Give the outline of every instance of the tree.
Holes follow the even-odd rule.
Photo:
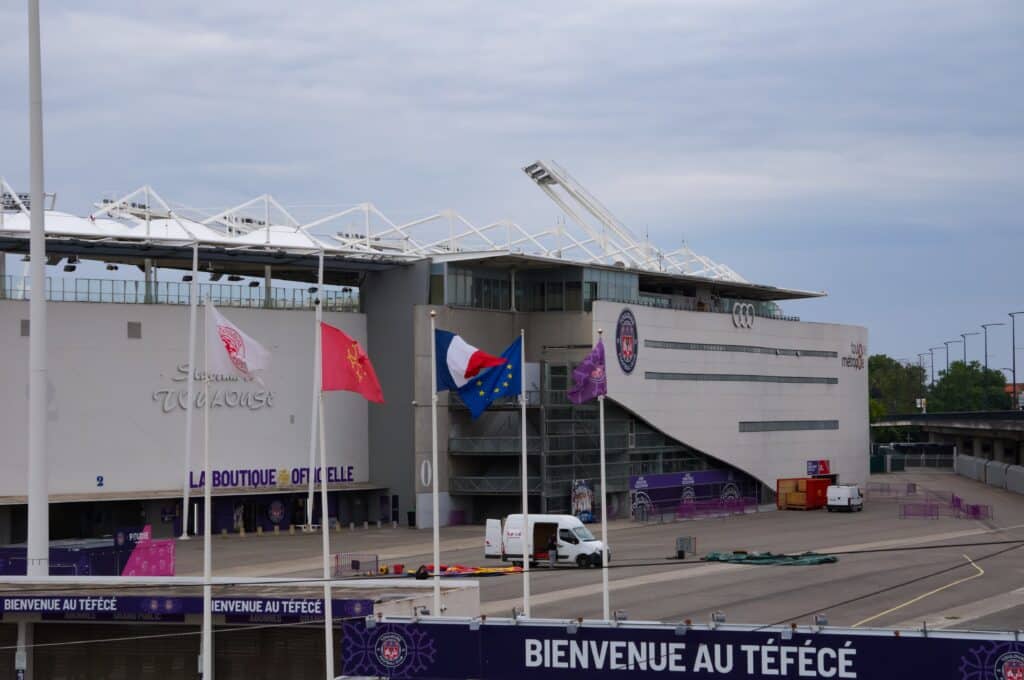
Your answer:
[[[1011,397],[1005,391],[1005,378],[1002,372],[994,369],[985,369],[977,360],[966,364],[960,360],[950,364],[949,370],[940,373],[940,379],[933,385],[929,395],[928,408],[929,412],[944,412],[998,410],[1010,409],[1011,405]]]
[[[868,403],[872,422],[878,417],[890,414],[908,414],[916,412],[915,400],[925,395],[925,373],[923,367],[909,364],[904,364],[884,354],[870,356],[868,361],[869,397],[872,403]]]

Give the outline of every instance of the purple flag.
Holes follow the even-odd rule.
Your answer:
[[[573,371],[574,386],[566,393],[571,403],[580,404],[592,400],[607,393],[607,384],[605,366],[605,355],[603,343],[600,339],[589,354]]]

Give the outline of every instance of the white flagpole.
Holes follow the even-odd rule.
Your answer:
[[[27,575],[32,576],[47,576],[49,572],[49,512],[47,450],[47,385],[48,377],[45,261],[46,257],[42,99],[39,1],[28,0],[30,130],[30,260],[31,288],[30,305],[28,446],[27,477],[28,490],[27,545]]]
[[[212,544],[211,540],[212,526],[212,501],[211,490],[212,484],[209,445],[210,415],[209,378],[208,371],[209,349],[208,342],[204,342],[204,407],[203,478],[204,500],[203,569],[204,584],[203,595],[202,643],[202,680],[213,680],[212,592],[211,580],[212,572]],[[207,327],[210,322],[210,301],[206,300],[207,309],[204,326],[204,339],[209,332]]]
[[[610,617],[610,599],[608,578],[608,540],[607,517],[606,462],[604,404],[605,395],[598,395],[599,411],[600,464],[601,504],[602,578],[602,593],[603,619],[607,621]],[[600,343],[603,332],[600,328],[598,332]]]
[[[430,370],[431,377],[432,453],[431,473],[432,491],[433,539],[433,615],[441,616],[440,568],[439,499],[438,471],[437,414],[437,404],[438,400],[437,389],[436,336],[436,311],[432,309],[430,313],[431,325],[430,341],[431,349],[431,357]]]
[[[186,413],[186,441],[184,463],[184,474],[181,540],[188,540],[190,492],[190,467],[192,456],[192,433],[194,402],[195,397],[194,390],[195,356],[196,343],[195,343],[198,301],[197,296],[198,240],[193,245],[192,270],[190,288],[190,307],[188,353],[188,368],[187,391],[188,401]]]
[[[322,320],[322,306],[320,302],[323,298],[323,281],[324,253],[322,248],[319,253],[317,288],[315,303],[315,336],[313,393],[312,397],[308,468],[309,472],[307,503],[307,528],[311,530],[313,522],[314,486],[318,416],[318,408],[317,404],[321,390],[321,333],[320,324]]]
[[[324,421],[324,415],[322,380],[322,376],[318,373],[316,380],[319,388],[318,401],[319,428],[320,470],[321,515],[322,554],[324,585],[324,616],[325,658],[326,676],[327,680],[334,680],[333,619],[332,593],[331,586],[329,517],[328,502],[327,472]]]
[[[529,546],[532,539],[532,534],[530,530],[528,504],[527,430],[526,405],[527,399],[525,377],[525,332],[521,328],[521,345],[520,368],[521,379],[520,392],[521,418],[521,459],[523,528],[522,533],[523,559],[523,598],[524,602],[523,615],[527,618],[531,617],[530,604],[530,558],[532,551]]]

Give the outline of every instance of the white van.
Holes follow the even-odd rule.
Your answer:
[[[830,512],[842,510],[851,511],[862,511],[864,500],[860,488],[854,485],[830,485],[827,489],[827,510]]]
[[[551,534],[557,535],[557,564],[575,564],[580,567],[596,567],[602,564],[602,544],[577,517],[570,515],[529,514],[529,523],[532,536],[531,563],[548,560],[547,547]],[[523,514],[512,514],[505,519],[504,526],[499,519],[487,519],[486,525],[484,557],[510,561],[518,567],[523,561],[522,529],[523,525]],[[610,561],[611,552],[610,547],[608,553]]]

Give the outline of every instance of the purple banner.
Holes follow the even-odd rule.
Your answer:
[[[760,680],[783,677],[860,679],[911,678],[974,680],[1016,678],[1024,668],[1024,642],[981,638],[965,639],[950,635],[923,638],[854,632],[795,634],[784,640],[781,630],[747,631],[702,630],[667,627],[578,627],[571,632],[564,626],[520,625],[488,623],[472,629],[465,623],[380,623],[368,628],[364,620],[345,623],[342,643],[343,673],[347,675],[405,678],[479,678],[483,679],[560,678],[585,673],[588,678],[632,678],[668,674],[729,679]]]
[[[701,470],[684,472],[631,476],[630,483],[631,510],[634,518],[655,512],[667,510],[676,511],[689,504],[711,501],[739,502],[743,499],[757,499],[759,484],[752,478],[737,471],[727,470]]]

